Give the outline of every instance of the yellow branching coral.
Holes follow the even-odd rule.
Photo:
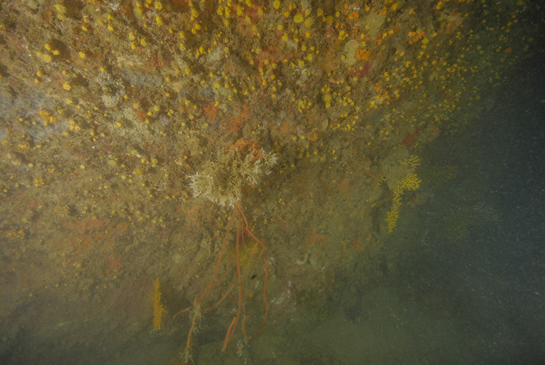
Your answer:
[[[409,173],[404,179],[401,184],[404,190],[416,190],[419,188],[421,180],[418,179],[417,175],[413,173]]]
[[[396,205],[401,205],[401,197],[405,190],[416,190],[419,188],[421,180],[417,176],[417,175],[413,173],[409,173],[402,181],[398,183],[396,190],[395,189],[393,200]]]
[[[155,290],[153,295],[152,296],[154,311],[154,328],[157,332],[161,329],[162,319],[162,313],[165,312],[165,311],[162,304],[161,303],[161,298],[160,283],[158,277],[154,283],[154,286]]]
[[[387,213],[387,217],[386,220],[388,223],[388,230],[390,234],[396,226],[397,221],[399,217],[399,213],[397,207],[398,206],[394,206],[391,211]]]
[[[421,164],[418,156],[412,155],[409,157],[399,162],[402,164],[404,164],[409,166],[413,168],[415,168]]]
[[[404,191],[402,186],[398,186],[398,187],[394,193],[393,201],[397,206],[401,205],[401,197]]]
[[[399,217],[398,207],[401,205],[401,200],[403,193],[407,190],[415,190],[419,188],[421,181],[415,173],[409,173],[402,181],[398,183],[397,187],[394,193],[392,211],[388,212],[388,216],[386,220],[388,223],[388,230],[390,234],[395,227],[397,220]]]

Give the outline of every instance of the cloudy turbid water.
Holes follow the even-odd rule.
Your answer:
[[[0,249],[0,364],[290,364],[542,364],[545,360],[545,14],[540,3],[527,1],[337,1],[147,0],[77,1],[27,0],[0,3]]]

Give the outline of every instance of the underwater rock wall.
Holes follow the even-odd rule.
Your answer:
[[[123,344],[136,334],[147,333],[154,327],[150,296],[157,276],[163,284],[164,329],[184,326],[171,317],[201,295],[213,271],[232,210],[192,195],[191,178],[228,153],[236,153],[236,143],[241,140],[279,158],[270,175],[242,188],[239,195],[253,231],[266,242],[269,264],[270,321],[280,323],[297,310],[294,293],[326,293],[337,271],[358,260],[371,260],[374,251],[392,226],[386,219],[398,181],[388,181],[388,176],[405,177],[409,169],[401,163],[383,170],[395,148],[401,159],[417,154],[418,148],[445,133],[456,133],[472,123],[494,98],[490,87],[502,80],[502,72],[532,52],[532,25],[524,20],[533,6],[524,1],[358,1],[354,2],[314,1],[65,1],[31,0],[3,2],[0,9],[0,114],[2,279],[0,289],[2,321],[0,355],[21,350],[15,340],[24,335],[41,344],[47,337],[68,349]],[[263,304],[257,292],[262,282],[246,294],[249,308]],[[247,263],[245,277],[262,275],[263,268]],[[220,305],[217,315],[227,328],[231,319]],[[224,292],[210,293],[210,301],[219,299]],[[127,335],[110,338],[113,331]],[[227,254],[236,257],[232,244]]]

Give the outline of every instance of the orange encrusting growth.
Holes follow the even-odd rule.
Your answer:
[[[155,290],[152,298],[153,302],[154,314],[154,318],[153,322],[155,331],[159,331],[161,329],[162,319],[162,313],[165,311],[162,304],[161,305],[161,300],[160,283],[158,277],[154,283],[154,286]]]

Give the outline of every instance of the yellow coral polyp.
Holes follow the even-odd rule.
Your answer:
[[[294,22],[297,23],[302,23],[304,20],[304,18],[302,14],[301,13],[297,13],[294,17]]]
[[[58,13],[61,14],[65,14],[67,10],[63,5],[59,4],[55,4],[54,6]]]

